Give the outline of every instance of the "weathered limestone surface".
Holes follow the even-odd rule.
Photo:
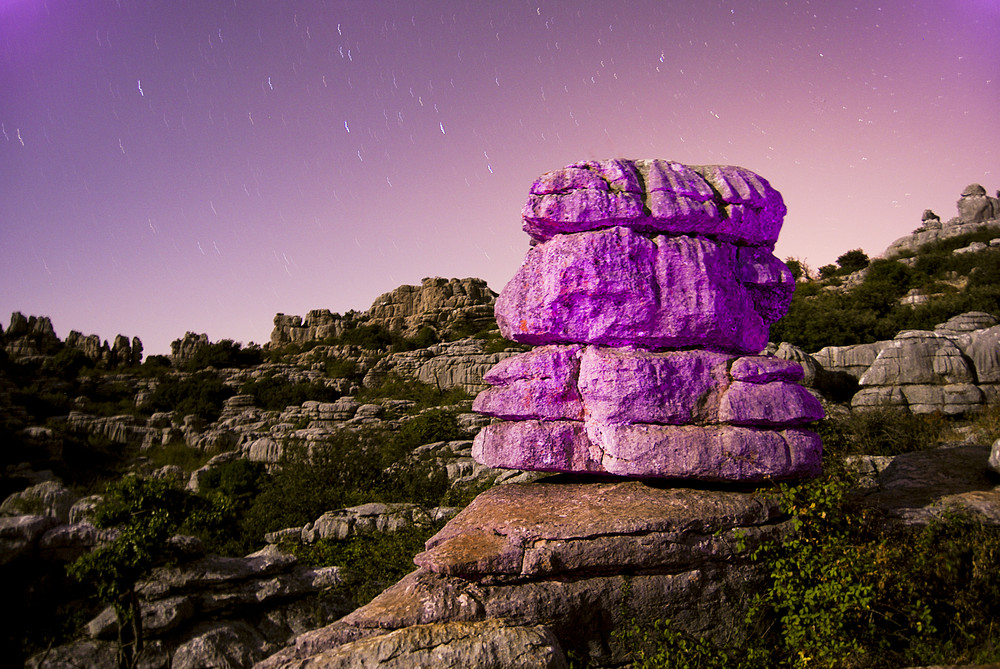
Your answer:
[[[492,619],[479,622],[445,622],[407,627],[382,635],[357,640],[307,658],[287,663],[287,668],[360,669],[421,669],[428,667],[447,669],[506,669],[513,667],[528,669],[565,669],[568,665],[565,655],[551,631],[543,626],[519,626]]]
[[[773,264],[756,255],[750,260],[758,265],[746,271],[736,246],[695,237],[664,237],[648,238],[628,228],[616,227],[573,235],[559,235],[530,249],[520,269],[497,298],[496,313],[502,335],[512,340],[530,344],[586,343],[613,346],[636,345],[651,349],[701,347],[717,350],[752,353],[762,350],[767,342],[768,324],[782,314],[794,285],[790,272],[775,258]]]
[[[575,233],[620,225],[647,233],[668,233],[674,235],[700,234],[757,246],[773,246],[786,210],[781,197],[763,178],[746,169],[733,166],[688,166],[665,160],[609,160],[580,162],[542,175],[533,185],[522,213],[525,231],[534,239],[544,241],[557,234]]]
[[[415,559],[422,566],[367,604],[326,628],[299,636],[293,645],[257,666],[261,668],[310,666],[335,648],[356,649],[357,640],[383,637],[394,630],[450,622],[505,621],[505,625],[527,627],[544,624],[563,650],[576,652],[595,662],[606,664],[624,661],[626,650],[608,631],[632,620],[651,621],[667,610],[680,629],[717,639],[739,638],[748,633],[741,623],[747,602],[745,594],[762,582],[762,576],[748,560],[748,552],[764,538],[780,536],[788,527],[774,500],[750,493],[661,488],[637,482],[574,482],[557,478],[545,483],[500,485],[482,494],[427,543],[427,550]]]

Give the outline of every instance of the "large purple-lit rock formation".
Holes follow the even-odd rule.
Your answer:
[[[755,355],[767,345],[769,325],[785,313],[794,287],[792,275],[772,253],[786,208],[779,193],[753,171],[731,166],[687,166],[664,160],[582,162],[545,174],[535,182],[523,211],[524,229],[535,242],[515,276],[498,296],[495,312],[503,336],[538,348],[499,363],[483,379],[492,386],[476,398],[475,411],[504,420],[485,427],[475,441],[473,457],[488,466],[556,472],[585,472],[647,478],[689,478],[708,481],[756,481],[813,476],[820,472],[820,437],[802,426],[824,416],[819,402],[800,385],[802,367],[777,358]]]

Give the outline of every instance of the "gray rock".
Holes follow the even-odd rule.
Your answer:
[[[310,658],[286,664],[287,668],[361,669],[365,668],[396,669],[417,669],[428,667],[447,669],[507,669],[511,667],[547,669],[562,669],[568,667],[566,657],[553,633],[544,626],[514,626],[498,620],[487,620],[480,622],[449,622],[414,626],[348,643]]]
[[[48,649],[31,656],[25,663],[25,669],[78,669],[82,667],[113,667],[117,665],[117,644],[111,642],[90,640],[84,640]]]
[[[819,365],[813,356],[810,355],[801,349],[787,342],[781,342],[778,346],[774,355],[778,358],[793,361],[799,364],[803,370],[803,377],[800,383],[807,387],[814,387],[816,383],[817,372],[819,371]]]
[[[1000,324],[974,333],[966,349],[966,353],[971,360],[976,373],[977,379],[980,384],[1000,382]]]
[[[103,499],[103,495],[90,495],[77,500],[70,509],[69,514],[69,523],[73,524],[78,523],[92,519],[95,510],[97,506]]]
[[[265,640],[254,628],[243,622],[228,622],[224,623],[207,623],[199,627],[193,636],[174,651],[170,669],[201,669],[207,667],[222,669],[242,669],[250,666],[264,656]]]
[[[244,446],[243,451],[247,459],[251,461],[271,464],[275,464],[279,462],[283,454],[283,446],[277,441],[270,437],[261,437],[250,442]]]
[[[479,392],[487,387],[483,380],[484,374],[501,360],[513,356],[516,352],[483,353],[483,341],[472,338],[467,338],[458,341],[441,343],[428,348],[402,352],[390,355],[380,360],[367,373],[364,380],[365,387],[376,387],[390,374],[413,379],[444,389],[459,387],[471,393]]]
[[[1000,439],[997,439],[992,446],[988,461],[988,465],[991,470],[999,474],[1000,474]]]
[[[963,445],[926,450],[894,456],[888,464],[884,463],[877,476],[877,484],[865,498],[865,502],[879,507],[888,517],[908,525],[923,525],[956,512],[967,514],[987,524],[1000,525],[1000,488],[989,474],[988,463],[992,456],[990,446]]]
[[[21,556],[33,554],[39,541],[43,534],[57,524],[57,520],[49,516],[35,515],[21,515],[23,516],[5,517],[0,516],[0,565],[6,564]]]
[[[846,346],[828,346],[811,355],[814,359],[826,372],[847,374],[855,379],[860,379],[877,358],[882,349],[892,343],[888,341],[875,342],[877,343]]]
[[[998,324],[998,319],[990,314],[983,312],[966,312],[951,318],[945,322],[935,326],[934,331],[947,336],[951,336],[964,334],[993,327]]]
[[[353,536],[380,533],[391,533],[417,526],[427,527],[440,520],[449,518],[459,511],[454,508],[426,508],[415,504],[405,503],[371,503],[328,512],[301,530],[301,540],[306,543],[311,543],[321,540],[340,540]]]
[[[12,494],[6,498],[0,506],[0,515],[11,516],[34,514],[48,516],[62,523],[68,523],[70,518],[70,510],[78,499],[77,495],[56,481],[46,481],[30,487],[20,492]]]
[[[762,576],[748,560],[748,551],[765,536],[778,536],[788,528],[774,501],[749,493],[656,488],[639,483],[549,483],[504,485],[487,491],[428,542],[428,550],[415,559],[424,566],[333,625],[299,636],[294,645],[263,662],[260,667],[323,666],[319,655],[348,643],[397,629],[439,623],[503,620],[513,626],[547,625],[561,646],[600,664],[622,663],[627,652],[606,630],[635,620],[647,624],[669,610],[676,625],[693,634],[732,641],[747,633],[742,626],[748,592],[762,583]]]
[[[974,376],[970,367],[959,349],[951,340],[933,332],[921,331],[906,331],[898,334],[891,344],[883,348],[876,359],[859,381],[862,386],[885,386],[911,384],[966,384],[974,381]]]

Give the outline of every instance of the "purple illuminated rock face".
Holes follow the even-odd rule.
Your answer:
[[[769,325],[785,313],[795,284],[790,271],[771,253],[786,210],[780,195],[764,179],[744,168],[725,166],[687,166],[664,160],[585,161],[545,174],[534,183],[523,211],[524,230],[537,242],[496,301],[496,317],[504,337],[539,347],[503,361],[484,377],[491,387],[476,398],[474,410],[506,421],[487,426],[475,439],[473,457],[489,466],[557,472],[586,472],[645,478],[688,478],[711,481],[758,481],[818,475],[821,451],[820,438],[802,426],[824,416],[819,402],[801,385],[801,366],[772,357],[755,355],[767,344]]]

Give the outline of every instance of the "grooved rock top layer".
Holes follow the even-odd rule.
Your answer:
[[[668,160],[608,160],[579,162],[545,174],[535,181],[522,213],[524,230],[535,240],[544,241],[558,234],[582,232],[613,226],[624,226],[641,232],[708,236],[721,240],[771,248],[777,238],[786,209],[780,194],[766,180],[749,170],[734,166],[688,166]]]

